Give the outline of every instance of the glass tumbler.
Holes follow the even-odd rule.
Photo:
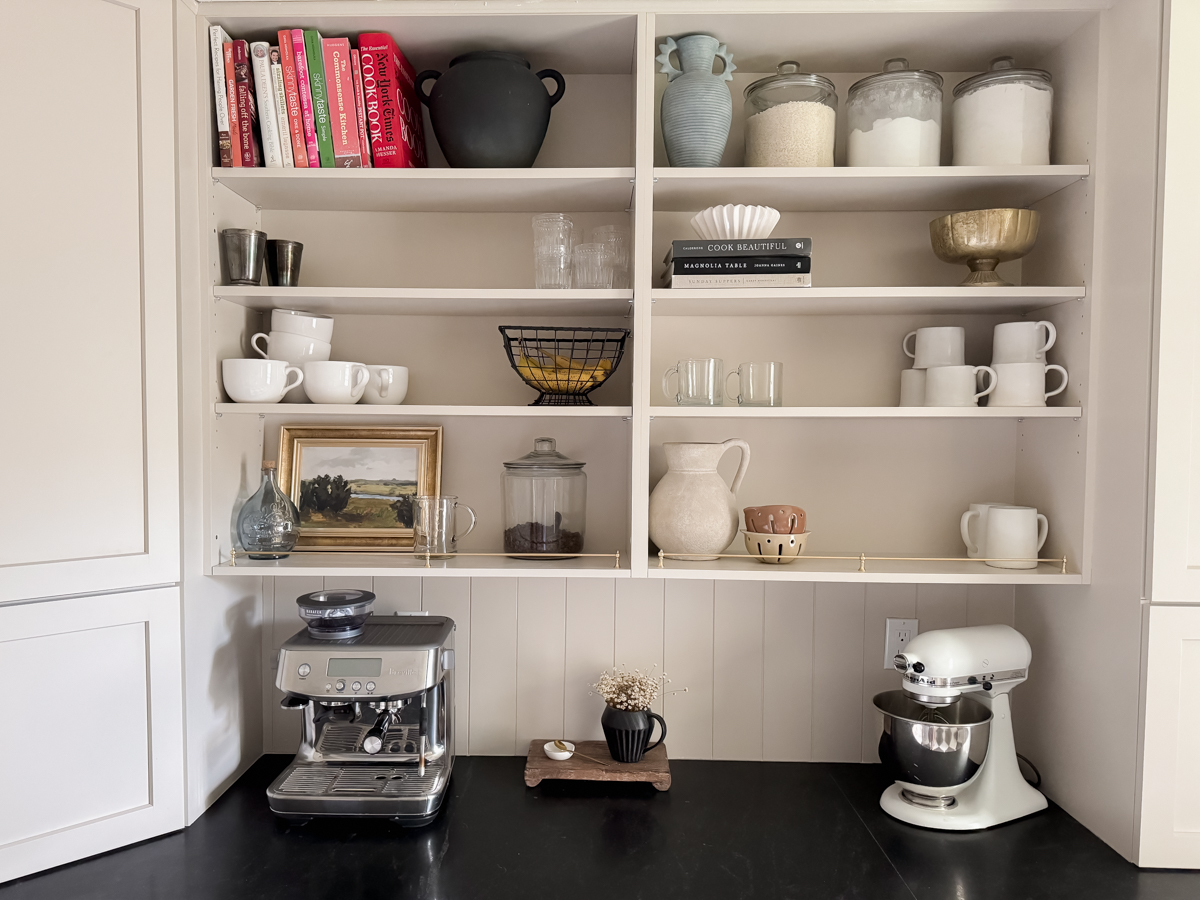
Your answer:
[[[534,216],[532,221],[534,240],[535,270],[535,288],[567,289],[571,287],[571,279],[575,231],[574,224],[570,217],[560,213],[547,213]]]
[[[739,406],[766,407],[782,407],[782,362],[744,362],[726,378],[726,389],[728,393],[728,380],[736,375],[739,379],[739,391],[737,395],[730,393],[729,397],[737,402]]]
[[[613,288],[613,266],[609,247],[603,243],[588,242],[577,245],[574,250],[574,265],[573,280],[575,288],[608,289]]]
[[[679,361],[664,373],[662,383],[663,392],[679,406],[723,406],[723,363],[722,359],[709,359],[688,359]],[[678,391],[673,394],[669,389],[669,379],[673,374],[678,376]]]
[[[422,555],[428,555],[440,558],[457,553],[457,539],[471,533],[476,523],[476,514],[468,505],[459,503],[457,497],[452,495],[435,496],[414,496],[412,502],[414,538],[414,553]],[[456,526],[456,511],[459,507],[470,513],[471,521],[465,532],[458,534]]]
[[[610,260],[613,270],[612,289],[627,289],[631,287],[630,271],[629,230],[613,225],[607,225],[594,228],[588,237],[591,242],[604,244],[608,248]]]

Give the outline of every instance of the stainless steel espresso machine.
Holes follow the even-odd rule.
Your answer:
[[[372,616],[374,593],[354,590],[323,590],[298,597],[297,606],[308,627],[285,642],[281,648],[276,685],[287,694],[281,704],[304,714],[303,735],[297,756],[266,791],[271,811],[282,817],[303,821],[316,816],[384,817],[413,827],[430,823],[438,814],[447,790],[453,764],[454,621],[446,617],[422,615]]]

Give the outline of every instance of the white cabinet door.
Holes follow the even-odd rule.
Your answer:
[[[26,38],[7,41],[4,53],[5,95],[13,100],[0,150],[0,168],[4,173],[4,213],[0,220],[0,406],[4,435],[0,447],[5,513],[0,529],[0,602],[179,582],[174,99],[172,3],[168,0],[0,0],[5,33]]]
[[[182,696],[178,587],[0,606],[0,700],[7,722],[0,748],[0,880],[2,882],[184,827]]]

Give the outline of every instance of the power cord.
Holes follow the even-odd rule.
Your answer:
[[[1033,772],[1036,778],[1036,781],[1031,781],[1026,777],[1026,781],[1034,787],[1039,788],[1042,782],[1042,778],[1038,769],[1028,758],[1018,752],[1017,755],[1018,760],[1024,762]]]

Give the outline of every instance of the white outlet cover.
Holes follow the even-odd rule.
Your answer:
[[[903,651],[908,642],[918,634],[919,620],[915,619],[886,618],[884,669],[895,671],[894,657]]]

